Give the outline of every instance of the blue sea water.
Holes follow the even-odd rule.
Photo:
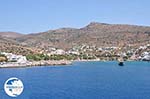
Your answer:
[[[75,62],[71,65],[65,66],[57,66],[41,67],[19,68],[10,68],[0,69],[0,99],[150,99],[150,63],[148,62],[125,62],[125,66],[118,66],[118,63],[114,61],[115,62]],[[24,90],[22,94],[16,98],[12,98],[6,94],[3,87],[6,80],[11,77],[16,77],[22,80],[24,85]]]

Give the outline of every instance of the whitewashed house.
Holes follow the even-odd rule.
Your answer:
[[[68,51],[67,54],[79,55],[81,54],[77,51]]]
[[[13,62],[22,63],[26,63],[27,61],[26,57],[21,55],[14,55],[16,54],[2,52],[1,54],[5,55],[7,58],[9,62]]]
[[[53,55],[63,55],[67,53],[65,51],[61,49],[57,49],[57,50],[51,52],[50,54]]]
[[[150,61],[150,53],[148,52],[143,52],[141,58],[143,60]]]
[[[21,55],[18,55],[17,63],[26,63],[27,61],[26,57]]]

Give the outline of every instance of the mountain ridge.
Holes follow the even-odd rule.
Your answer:
[[[7,38],[13,40],[24,46],[35,48],[39,48],[43,50],[47,50],[49,47],[53,47],[60,48],[66,50],[67,50],[75,46],[80,46],[78,45],[84,44],[92,46],[102,47],[115,46],[119,46],[120,42],[122,42],[126,45],[137,46],[143,45],[149,43],[150,43],[150,27],[148,26],[129,25],[119,24],[111,24],[95,22],[91,22],[91,23],[81,28],[61,28],[53,30],[48,30],[48,31],[31,34],[22,35],[14,38]]]

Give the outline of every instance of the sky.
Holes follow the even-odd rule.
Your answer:
[[[48,30],[61,28],[65,27],[80,28],[85,26],[91,22],[109,23],[112,24],[130,24],[141,25],[150,26],[150,8],[149,3],[150,5],[150,0],[0,0],[0,31],[12,31],[26,34],[30,33],[34,33],[46,31]]]

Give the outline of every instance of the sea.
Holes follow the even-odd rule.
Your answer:
[[[70,65],[58,66],[43,66],[39,67],[17,68],[0,68],[0,99],[150,99],[150,62],[135,62],[133,61],[124,63],[124,66],[118,66],[118,62],[116,61],[105,62],[95,61],[96,62],[93,61],[89,62],[72,62],[74,63]],[[11,97],[7,95],[4,89],[4,84],[7,79],[11,78],[12,77],[16,77],[18,78],[23,82],[24,88],[23,92],[18,96],[15,98]]]

